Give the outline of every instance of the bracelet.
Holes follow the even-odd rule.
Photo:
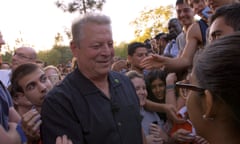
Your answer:
[[[175,87],[175,85],[173,84],[171,85],[167,85],[165,89],[167,90],[170,89],[174,89]]]
[[[23,130],[21,126],[21,122],[20,121],[17,125],[16,129],[19,135],[20,135],[21,141],[22,144],[26,144],[27,143],[27,139],[25,133],[24,134]]]

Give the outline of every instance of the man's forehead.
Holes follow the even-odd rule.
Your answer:
[[[176,9],[179,8],[191,8],[189,5],[189,4],[188,0],[184,1],[184,2],[180,4],[176,4]]]
[[[138,47],[135,51],[134,53],[147,53],[147,48],[145,47]]]
[[[44,75],[45,75],[44,71],[40,68],[37,69],[26,75],[21,78],[20,80],[24,80],[25,83],[26,81],[26,85],[33,82],[37,81],[38,79]]]

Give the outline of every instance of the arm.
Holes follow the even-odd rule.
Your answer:
[[[82,127],[81,125],[75,116],[73,108],[73,104],[71,102],[67,97],[66,99],[66,95],[53,93],[50,93],[50,96],[47,96],[43,103],[41,113],[42,122],[40,134],[42,139],[42,142],[47,144],[51,144],[55,143],[58,136],[67,135],[69,139],[71,139],[72,143],[76,143],[80,144],[84,143],[83,140],[84,140],[82,132]]]
[[[15,109],[14,107],[10,107],[9,110],[9,122],[13,122],[18,123],[21,119],[20,115],[18,113]]]
[[[175,93],[175,82],[177,81],[177,77],[175,73],[169,73],[166,78],[166,97],[165,95],[166,104],[171,104],[177,108],[177,99]]]
[[[147,144],[146,136],[145,135],[143,130],[142,128],[142,132],[143,144]]]
[[[177,77],[175,73],[169,73],[166,78],[166,104],[171,104],[176,107],[177,111],[178,110],[185,105],[185,101],[181,96],[177,97],[176,94],[175,82],[177,81]]]
[[[198,47],[198,43],[201,42],[201,32],[198,23],[194,23],[190,28],[189,26],[186,37],[186,44],[181,56],[180,56],[176,58],[170,58],[162,56],[157,55],[155,54],[145,58],[141,63],[141,65],[147,69],[151,69],[164,67],[169,71],[175,72],[186,68],[192,65],[194,55]]]
[[[193,63],[193,58],[198,48],[198,44],[202,42],[201,35],[201,33],[200,28],[198,23],[193,23],[188,29],[186,33],[186,44],[183,50],[181,55],[178,57],[171,60],[169,60],[165,61],[164,66],[170,71],[178,71],[186,68],[192,65]]]
[[[0,124],[0,137],[1,143],[6,144],[21,144],[21,139],[17,131],[16,130],[17,124],[15,123],[9,123],[9,129],[10,130],[6,131],[5,130]]]
[[[190,66],[191,66],[193,62],[193,58],[198,48],[198,46],[201,42],[202,44],[201,32],[200,27],[198,23],[195,23],[191,25],[186,33],[186,44],[180,57],[182,61],[183,59],[187,65]]]
[[[181,119],[178,118],[176,112],[177,114],[177,111],[175,107],[176,106],[174,106],[170,104],[161,104],[147,100],[145,105],[144,107],[149,110],[152,111],[159,112],[163,112],[167,113],[168,118],[172,120],[177,123],[180,123],[185,122],[183,121],[185,120]]]

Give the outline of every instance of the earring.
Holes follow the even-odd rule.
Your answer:
[[[204,120],[213,121],[215,119],[212,117],[208,117],[204,114],[202,117]]]

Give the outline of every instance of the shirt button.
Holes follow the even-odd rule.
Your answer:
[[[116,124],[120,127],[122,124],[123,123],[119,122]]]

